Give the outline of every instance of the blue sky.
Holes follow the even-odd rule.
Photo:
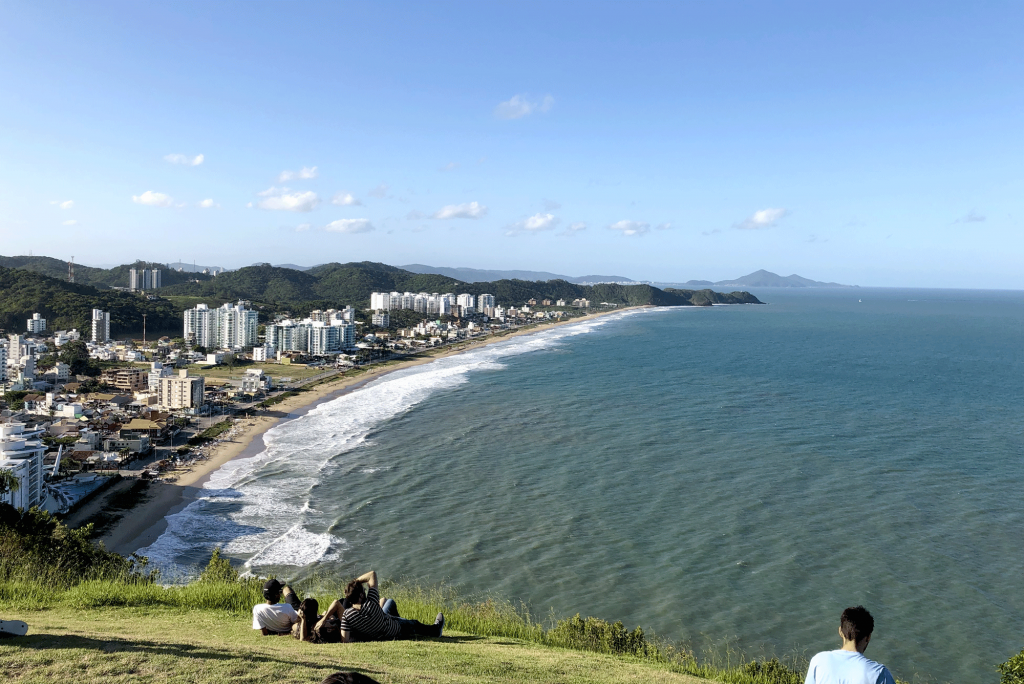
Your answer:
[[[357,260],[551,271],[570,275],[609,274],[659,281],[732,278],[760,268],[817,279],[876,286],[1024,288],[1024,53],[1019,42],[1024,10],[1020,2],[962,3],[661,2],[511,3],[66,3],[1,1],[0,14],[0,254],[44,254],[88,264],[181,260],[235,267],[262,261],[303,264]]]

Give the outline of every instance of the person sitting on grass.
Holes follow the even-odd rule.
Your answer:
[[[843,641],[842,649],[822,652],[815,655],[810,662],[805,684],[895,684],[895,680],[885,666],[866,658],[863,654],[869,644],[874,625],[873,618],[863,606],[846,608],[841,615],[839,633]]]
[[[369,571],[349,583],[345,591],[346,607],[342,614],[340,625],[342,641],[346,643],[354,641],[357,633],[364,640],[383,640],[410,639],[416,636],[440,637],[443,631],[444,617],[442,613],[437,613],[434,625],[427,625],[415,620],[401,618],[398,613],[397,606],[393,600],[381,601],[377,587],[377,576],[375,571]],[[367,584],[367,590],[363,589],[363,584]]]
[[[300,640],[319,644],[338,643],[342,641],[340,629],[340,620],[343,609],[343,603],[339,600],[333,601],[326,613],[322,615],[318,614],[319,603],[313,598],[308,598],[301,601],[298,613],[300,620],[293,628],[293,636]]]
[[[275,579],[270,579],[264,585],[262,593],[267,602],[258,604],[253,607],[253,621],[252,628],[260,630],[263,635],[286,635],[291,634],[293,625],[300,621],[296,608],[299,604],[298,600],[291,588]],[[287,603],[280,603],[283,591]]]

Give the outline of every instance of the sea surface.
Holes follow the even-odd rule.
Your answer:
[[[876,616],[876,631],[867,656],[888,664],[901,679],[968,683],[999,681],[993,667],[1024,647],[1024,292],[861,289],[754,291],[767,305],[634,310],[513,339],[383,377],[268,431],[262,453],[228,463],[208,482],[206,496],[171,518],[167,533],[141,552],[169,571],[204,563],[214,545],[255,572],[301,578],[315,572],[348,577],[372,568],[386,577],[456,585],[463,593],[523,600],[539,616],[593,615],[702,647],[742,649],[748,653],[805,654],[838,647],[838,615],[846,606],[863,604]]]

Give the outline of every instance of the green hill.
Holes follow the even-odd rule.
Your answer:
[[[142,328],[142,314],[147,314],[147,329],[152,330],[167,330],[181,327],[181,314],[166,300],[149,301],[145,296],[124,292],[98,289],[92,286],[78,283],[73,284],[38,273],[0,266],[0,326],[9,332],[25,331],[26,319],[38,311],[47,321],[48,330],[76,328],[84,332],[91,330],[91,311],[95,308],[110,312],[111,321],[111,336],[117,338],[120,334],[137,331]]]
[[[74,270],[76,284],[90,285],[99,289],[129,286],[129,272],[131,268],[160,269],[162,284],[166,286],[186,282],[190,279],[208,280],[211,276],[202,274],[178,272],[169,268],[164,264],[153,262],[138,261],[130,264],[125,264],[108,269],[90,267],[75,263]],[[12,268],[36,273],[67,282],[68,262],[46,256],[0,256],[0,267]]]

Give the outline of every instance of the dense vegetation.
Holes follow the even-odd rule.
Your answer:
[[[143,313],[147,315],[147,327],[151,330],[165,330],[181,327],[181,314],[168,301],[160,300],[151,301],[144,295],[109,290],[100,290],[89,285],[72,283],[25,270],[0,266],[0,327],[12,332],[25,330],[27,318],[37,311],[47,320],[47,330],[76,328],[87,335],[91,329],[91,311],[95,308],[110,312],[111,336],[115,338],[120,334],[141,330]]]
[[[171,270],[164,264],[140,261],[107,269],[90,267],[78,264],[74,265],[75,283],[89,285],[101,289],[129,286],[129,272],[131,268],[160,269],[162,285],[168,286],[194,279],[206,280],[212,277],[201,273],[188,273]],[[33,272],[66,281],[68,270],[67,262],[47,256],[14,256],[10,257],[0,256],[0,266],[7,268],[14,268]]]

